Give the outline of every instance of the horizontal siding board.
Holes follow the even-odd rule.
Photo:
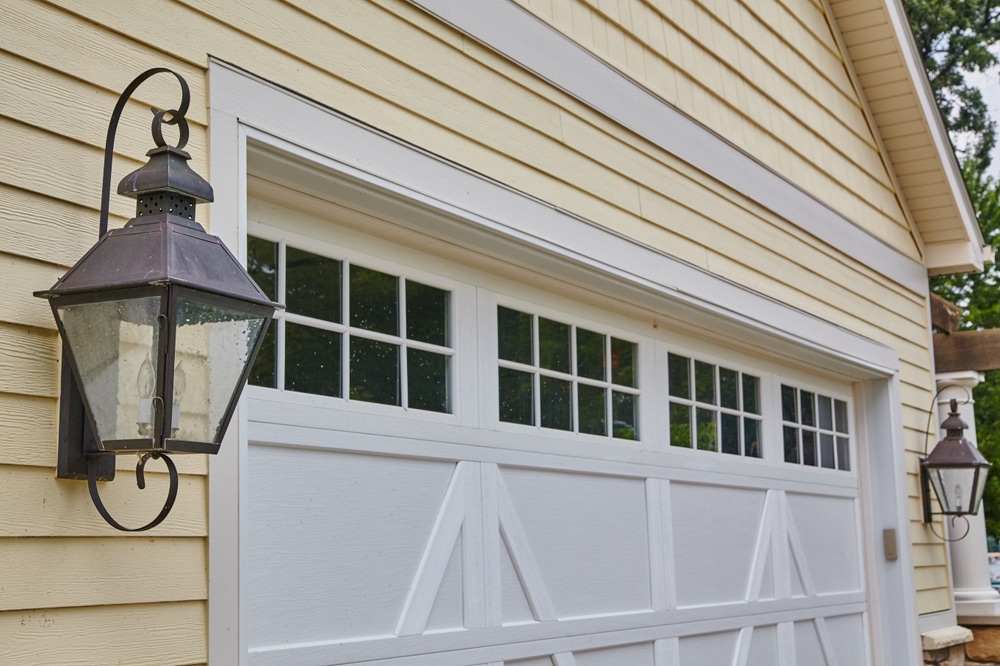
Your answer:
[[[33,465],[43,466],[54,463],[56,459],[57,421],[58,401],[52,397],[37,397],[5,393],[0,393],[0,413],[3,425],[0,429],[0,464]]]
[[[55,397],[57,391],[58,353],[58,336],[54,330],[0,323],[0,392],[46,397]]]
[[[918,590],[917,595],[917,609],[919,613],[926,614],[938,612],[947,610],[951,608],[951,592],[950,588],[936,588],[931,590]]]
[[[86,481],[56,480],[54,468],[0,465],[0,503],[4,508],[4,519],[0,524],[0,537],[120,536],[124,536],[105,522],[91,502]],[[147,466],[147,486],[143,491],[137,488],[134,474],[122,469],[114,482],[100,483],[101,497],[111,514],[124,526],[138,526],[146,523],[157,515],[167,494],[168,479],[160,462],[152,461]],[[202,536],[206,535],[207,477],[184,474],[180,478],[177,499],[168,519],[152,530],[128,538],[148,538],[152,536]]]
[[[93,84],[99,90],[110,91],[117,97],[134,77],[145,70],[156,67],[168,67],[185,77],[191,89],[192,99],[207,99],[207,88],[203,75],[206,62],[204,51],[187,61],[175,57],[182,49],[154,47],[160,40],[145,41],[129,36],[129,27],[138,28],[140,23],[133,12],[122,12],[112,3],[107,9],[118,13],[123,20],[113,23],[94,20],[93,14],[98,8],[96,4],[76,6],[75,12],[28,0],[11,0],[4,3],[4,50]],[[136,92],[135,99],[146,106],[163,105],[163,99],[178,99],[178,87],[171,77],[160,75],[143,84]],[[189,119],[203,125],[207,123],[207,106],[193,103],[189,112]],[[151,25],[162,32],[162,25],[169,25],[169,21],[152,21]],[[173,39],[170,45],[176,47],[188,40]],[[118,32],[108,28],[113,25],[119,25]],[[155,11],[163,9],[164,5],[157,5]]]
[[[0,662],[7,666],[66,666],[84,664],[128,664],[132,666],[163,666],[167,664],[183,664],[204,663],[207,658],[207,608],[204,602],[186,602],[80,608],[11,611],[0,614]],[[156,586],[156,573],[148,573],[136,583]]]
[[[692,105],[689,111],[745,148],[749,148],[759,157],[816,191],[850,217],[871,225],[876,234],[918,257],[910,231],[884,167],[856,101],[843,95],[837,98],[846,104],[840,107],[836,101],[827,100],[824,106],[802,107],[805,96],[795,90],[784,76],[758,74],[748,89],[761,96],[761,102],[748,101],[749,106],[758,108],[749,115],[760,127],[756,145],[751,149],[746,130],[734,134],[732,128],[745,126],[729,121],[718,126],[712,124],[713,110],[724,109],[728,118],[729,104],[740,101],[729,95],[719,98],[704,97],[711,88],[718,94],[728,86],[711,83],[717,79],[718,63],[710,54],[707,46],[694,40],[694,28],[691,33],[677,33],[690,44],[683,52],[689,54],[682,64],[683,69],[694,73],[699,83],[690,91]],[[743,62],[748,58],[762,58],[760,66],[746,68],[755,72],[788,69],[789,63],[776,63],[766,54],[745,48],[744,57],[735,61]],[[695,23],[706,35],[704,11],[689,20],[674,11],[673,15],[655,15],[666,25],[669,21]],[[843,118],[860,117],[859,133],[850,138],[837,132]],[[805,154],[813,154],[821,143],[826,147],[823,161],[811,160]],[[865,136],[862,145],[841,154],[842,146]],[[815,71],[796,76],[795,80],[813,81],[816,77]],[[785,109],[774,103],[775,98],[796,100]],[[758,20],[759,31],[766,32],[770,30],[760,19],[751,17],[746,20]],[[859,172],[867,173],[877,184],[858,178]],[[800,123],[802,116],[813,119],[810,128]],[[722,30],[722,24],[714,18],[712,24]],[[741,36],[730,35],[730,41],[738,40]],[[755,41],[769,44],[763,37]],[[763,84],[773,89],[758,88]],[[808,62],[801,67],[813,67]],[[813,130],[820,125],[823,131]]]
[[[44,261],[66,267],[73,265],[97,240],[99,211],[0,183],[0,199],[5,203],[0,208],[0,235],[3,239],[3,250],[8,253],[32,259]],[[113,226],[121,226],[125,221],[119,219]]]
[[[0,612],[30,608],[34,609],[202,600],[207,597],[207,564],[204,540],[197,538],[123,539],[114,538],[48,538],[42,539],[0,538],[0,558],[5,568],[3,593],[0,597]],[[151,561],[163,564],[150,570]]]
[[[0,162],[0,183],[48,197],[99,210],[103,167],[103,147],[91,146],[8,119],[0,118],[0,145],[4,145],[7,158]],[[143,164],[137,155],[134,159],[117,156],[113,166],[112,188],[115,190],[120,179]],[[120,220],[128,220],[135,212],[135,200],[115,195],[110,198],[110,213]],[[93,174],[92,178],[75,178],[53,179],[48,164],[58,164],[64,172]],[[92,233],[96,239],[97,227],[95,214],[93,222],[86,221],[88,229],[78,229],[76,233]]]
[[[56,326],[52,313],[47,301],[33,296],[33,292],[48,289],[64,274],[67,268],[28,259],[0,251],[0,276],[3,280],[6,293],[5,306],[0,313],[0,321],[34,328],[55,330]]]
[[[121,93],[102,90],[90,83],[57,72],[22,58],[12,57],[0,59],[0,77],[8,87],[7,93],[0,98],[0,114],[103,150],[111,114]],[[172,83],[167,89],[160,91],[161,96],[148,102],[143,101],[139,92],[130,100],[121,117],[115,137],[115,148],[118,153],[141,156],[154,146],[150,129],[153,116],[150,110],[151,105],[166,108],[176,106],[180,100],[180,91],[172,76],[160,74]],[[187,149],[193,158],[192,163],[204,168],[205,144],[205,125],[189,118],[191,133]],[[176,138],[176,130],[164,126],[165,137],[173,143]],[[99,165],[93,172],[98,181],[101,173]],[[67,104],[67,100],[74,100],[75,104]],[[128,81],[122,81],[123,89]]]

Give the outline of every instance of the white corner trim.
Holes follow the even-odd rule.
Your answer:
[[[507,0],[412,0],[416,5],[545,80],[604,115],[768,209],[841,252],[916,293],[926,295],[928,288],[926,268],[872,234],[658,97],[548,25]]]
[[[946,128],[935,100],[907,18],[901,0],[886,0],[886,8],[909,76],[914,82],[923,117],[925,118],[950,189],[958,209],[962,224],[966,232],[969,246],[966,251],[971,257],[969,263],[982,271],[985,256],[984,247],[986,245]],[[937,273],[947,273],[949,266],[936,264],[932,252],[935,245],[928,242],[927,267]]]
[[[212,111],[238,118],[257,168],[287,176],[281,184],[410,226],[421,231],[509,260],[517,260],[676,318],[769,350],[782,346],[801,360],[863,378],[892,376],[899,368],[898,353],[893,349],[712,274],[648,246],[456,165],[226,64],[213,60],[210,67]],[[213,216],[213,228],[223,222]]]

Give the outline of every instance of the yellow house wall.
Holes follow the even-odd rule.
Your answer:
[[[46,305],[30,292],[48,287],[93,242],[96,231],[104,132],[119,91],[138,73],[152,66],[170,66],[188,79],[192,94],[190,150],[195,170],[207,174],[208,56],[214,55],[463,165],[725,277],[899,350],[906,443],[914,452],[922,447],[932,383],[925,299],[845,256],[535,77],[400,0],[259,2],[220,0],[117,2],[110,0],[6,1],[0,24],[0,197],[0,280],[0,461],[0,562],[4,562],[0,615],[0,663],[66,663],[197,663],[206,659],[206,463],[202,455],[181,460],[182,482],[177,505],[167,521],[146,536],[125,536],[106,526],[91,505],[85,483],[55,480],[59,343]],[[744,7],[724,20],[697,2],[684,2],[679,17],[642,2],[553,2],[528,8],[562,28],[610,36],[585,43],[635,77],[671,63],[675,86],[656,91],[780,172],[801,174],[800,184],[912,257],[919,254],[863,119],[818,4],[806,0],[756,3],[775,13],[793,44],[780,40]],[[167,76],[140,87],[119,129],[113,183],[138,165],[149,144],[149,106],[173,103],[178,92]],[[920,611],[942,610],[950,605],[944,547],[915,521],[913,528]],[[131,481],[132,460],[122,460],[120,481],[102,491],[114,516],[134,525],[153,517],[165,491],[161,473],[140,493]],[[762,67],[773,50],[795,60],[751,81],[708,62],[740,33],[732,61],[745,55]],[[676,41],[641,35],[634,15],[627,31],[622,8],[656,17],[699,48],[695,60],[670,56]],[[691,80],[715,77],[759,112],[745,111],[706,89],[696,92]],[[119,226],[132,215],[131,201],[113,196],[111,225]],[[917,516],[916,459],[909,460],[911,506]],[[796,118],[813,118],[832,134],[805,131]],[[80,635],[82,642],[60,647],[51,636]],[[819,58],[815,72],[800,63],[802,54]],[[624,50],[613,58],[616,29]],[[635,61],[665,64],[637,71]],[[776,130],[792,123],[800,127],[786,136]],[[791,103],[793,110],[780,109],[771,98]],[[716,128],[740,128],[733,136]]]

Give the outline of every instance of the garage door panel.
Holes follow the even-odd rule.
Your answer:
[[[556,617],[563,618],[647,611],[651,610],[645,487],[645,480],[593,475],[560,473],[549,471],[504,468],[500,472],[501,480],[524,534],[514,535],[503,526],[508,543],[511,538],[524,539],[523,546],[537,565],[542,594],[549,594]]]
[[[765,625],[746,629],[740,638],[747,641],[748,645],[740,646],[747,656],[746,666],[773,666],[779,663],[778,652],[778,634],[776,625]]]
[[[835,616],[825,618],[826,629],[829,634],[837,661],[839,665],[864,664],[867,658],[865,648],[868,642],[864,615],[859,613],[849,615]]]
[[[765,495],[763,491],[672,482],[670,486],[674,542],[672,551],[676,576],[677,601],[679,608],[745,601],[754,565],[762,565],[756,558],[768,556],[766,550],[757,555]],[[770,589],[770,567],[765,567],[757,587],[763,587],[765,574]],[[699,544],[696,550],[690,544]]]
[[[740,635],[740,631],[729,631],[693,636],[681,637],[679,641],[680,665],[689,666],[716,664],[732,664],[737,647],[737,642]]]
[[[276,447],[252,446],[249,465],[250,502],[247,513],[248,535],[247,580],[256,600],[249,608],[249,627],[252,644],[264,644],[393,635],[455,468],[454,463],[380,457]],[[454,612],[446,603],[439,616],[441,622],[450,622]]]
[[[425,631],[432,632],[464,629],[465,623],[463,596],[463,543],[464,535],[460,534],[450,557],[433,605],[428,618]]]
[[[655,666],[653,642],[642,643],[595,650],[584,650],[573,653],[576,666],[621,666],[627,664],[631,666]]]
[[[532,610],[509,548],[505,542],[500,550],[501,570],[501,584],[502,624],[507,625],[514,625],[532,621],[536,619]]]
[[[789,536],[798,573],[796,595],[810,596],[828,594],[854,592],[862,589],[860,545],[856,526],[859,519],[855,499],[786,493],[790,513]],[[822,516],[823,520],[816,520],[816,516]]]

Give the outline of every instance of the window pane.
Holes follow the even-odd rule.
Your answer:
[[[545,376],[541,376],[540,380],[541,400],[541,427],[572,431],[572,382]]]
[[[832,435],[826,434],[820,434],[820,458],[821,466],[825,468],[831,469],[835,468],[834,439]]]
[[[671,396],[687,399],[691,399],[690,374],[690,359],[686,357],[680,356],[673,354],[668,354],[668,370],[669,392]]]
[[[390,335],[398,335],[398,277],[359,266],[350,266],[350,326]]]
[[[499,368],[499,413],[501,421],[529,425],[534,425],[534,416],[532,374],[507,368]]]
[[[810,392],[800,391],[800,404],[801,424],[809,426],[815,426],[814,394]]]
[[[782,419],[787,422],[798,423],[797,392],[793,387],[782,385],[781,388],[782,412]]]
[[[720,417],[721,441],[721,452],[736,455],[740,455],[740,436],[739,429],[740,417],[732,414],[722,413]]]
[[[806,465],[815,466],[818,464],[816,448],[815,433],[812,431],[802,430],[802,463]]]
[[[708,404],[716,404],[715,389],[715,366],[710,364],[695,360],[695,390],[696,400]]]
[[[611,358],[612,382],[621,386],[637,387],[635,366],[636,350],[636,344],[611,337]]]
[[[412,349],[407,349],[407,376],[408,406],[412,408],[438,412],[449,412],[448,387],[448,373],[449,359],[446,355]]]
[[[605,389],[598,387],[580,384],[578,388],[578,398],[579,432],[588,434],[607,435],[606,416]]]
[[[739,410],[739,373],[733,370],[720,367],[719,372],[720,398],[720,405],[725,408]]]
[[[286,247],[286,270],[285,277],[286,305],[289,312],[337,323],[341,323],[341,262],[292,247]]]
[[[577,328],[577,372],[579,376],[594,379],[605,380],[605,335]]]
[[[832,403],[831,398],[820,395],[816,396],[818,412],[818,424],[821,429],[828,430],[833,430],[833,420]]]
[[[760,421],[748,418],[744,418],[744,456],[759,458],[761,457],[760,437]]]
[[[687,448],[691,448],[692,444],[691,415],[691,408],[685,405],[674,403],[670,403],[670,442],[672,446],[678,446]]]
[[[743,400],[743,411],[760,415],[759,384],[759,378],[751,375],[742,374]]]
[[[278,259],[278,243],[251,236],[247,236],[248,245],[247,270],[257,284],[272,301],[277,301]]]
[[[617,392],[612,392],[613,425],[612,432],[613,437],[621,439],[638,440],[637,421],[637,399],[636,395]]]
[[[783,430],[784,456],[785,461],[791,463],[799,463],[798,437],[798,429],[784,425]]]
[[[701,450],[717,451],[717,444],[716,411],[699,408],[696,409],[697,429],[697,448]]]
[[[498,356],[502,359],[527,364],[533,364],[532,345],[532,315],[503,307],[498,305]]]
[[[448,291],[411,281],[406,281],[406,312],[407,328],[406,337],[410,339],[442,346],[448,345],[449,297]]]
[[[276,359],[276,331],[279,324],[278,320],[273,320],[267,330],[248,378],[248,384],[272,388],[277,388]]]
[[[399,388],[399,345],[352,336],[350,340],[350,371],[349,382],[351,399],[382,404],[400,405]]]
[[[847,402],[840,400],[834,400],[836,431],[840,433],[849,433],[848,422]]]
[[[571,373],[571,342],[570,335],[571,327],[566,324],[539,317],[539,364],[543,368],[566,373]]]
[[[849,440],[845,438],[837,437],[837,469],[846,471],[850,470],[850,461]]]
[[[341,377],[340,370],[341,348],[341,334],[302,325],[285,323],[285,390],[337,397],[341,397]]]

